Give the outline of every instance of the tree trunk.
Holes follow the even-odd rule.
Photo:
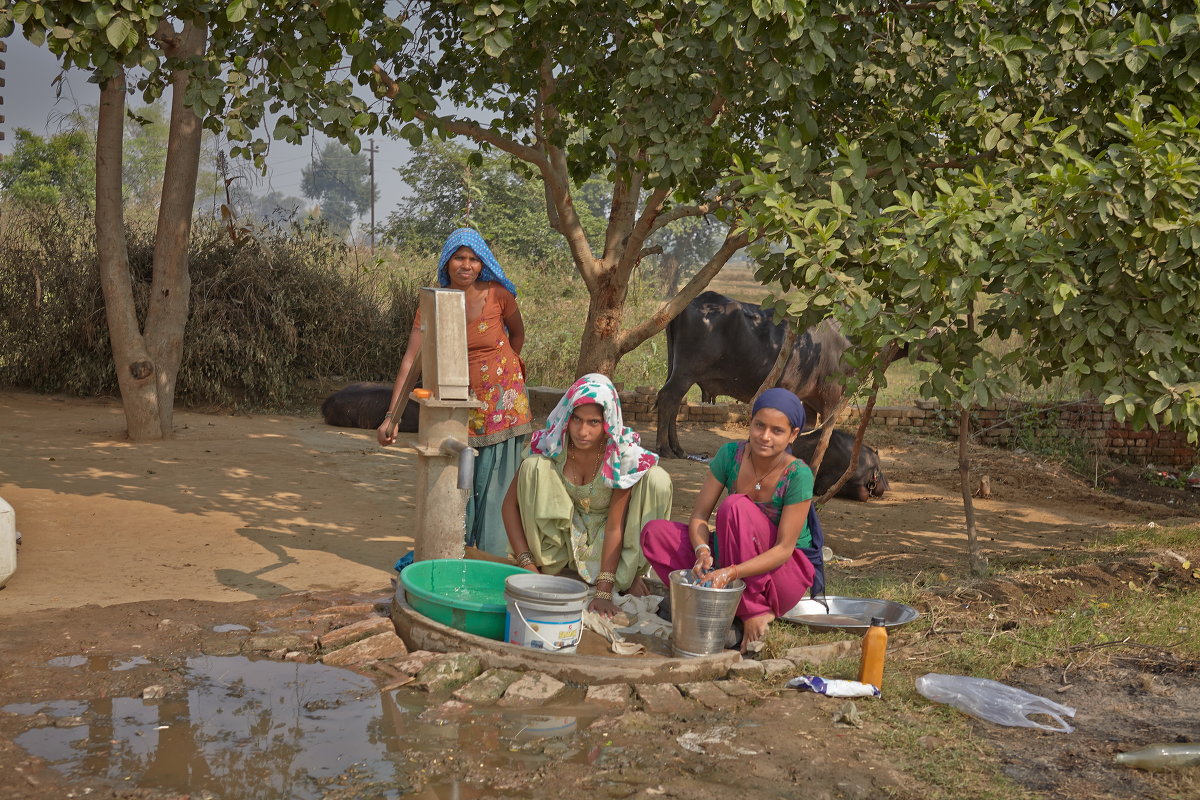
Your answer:
[[[623,353],[620,346],[621,323],[626,296],[627,284],[618,286],[612,281],[613,275],[611,269],[600,272],[599,289],[590,294],[589,309],[576,366],[576,378],[588,373],[597,372],[608,376],[612,375]]]
[[[970,435],[970,409],[965,405],[960,407],[958,446],[960,483],[965,515],[969,561],[972,574],[982,576],[988,574],[988,560],[982,553],[979,546],[970,479],[970,467],[968,451],[968,443]]]
[[[163,433],[159,411],[154,363],[145,345],[138,323],[129,268],[122,207],[122,149],[125,107],[125,77],[120,73],[102,84],[98,115],[96,169],[96,227],[98,264],[111,346],[129,437],[138,440],[161,438]]]
[[[182,356],[184,334],[189,312],[190,290],[188,251],[201,145],[201,121],[184,101],[190,78],[190,72],[177,69],[172,76],[173,94],[166,161],[154,250],[151,292],[145,328],[146,347],[155,365],[158,410],[163,436],[169,436],[173,430],[172,418],[176,383]],[[201,54],[205,45],[206,29],[189,22],[185,26],[171,55],[184,57]]]

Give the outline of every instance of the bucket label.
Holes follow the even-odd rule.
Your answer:
[[[510,613],[507,623],[508,629],[506,639],[510,643],[535,649],[556,650],[576,647],[582,635],[582,618],[565,621],[559,620],[546,620],[524,617],[514,620]]]

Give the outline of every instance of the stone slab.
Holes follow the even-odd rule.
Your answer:
[[[688,705],[679,690],[672,684],[639,684],[634,687],[636,695],[647,711],[653,714],[674,713],[680,713],[688,710]]]
[[[455,691],[451,694],[457,700],[478,705],[489,705],[498,701],[512,684],[522,677],[520,673],[514,670],[500,669],[490,669]]]
[[[382,633],[394,633],[394,627],[389,619],[385,617],[372,617],[332,630],[318,638],[318,644],[325,651],[335,650],[370,636]]]
[[[548,675],[538,672],[531,672],[524,675],[510,685],[498,702],[500,706],[507,707],[536,706],[551,702],[564,692],[566,684]]]
[[[731,678],[738,677],[743,678],[756,679],[764,677],[765,673],[765,669],[761,661],[750,660],[742,660],[731,665],[728,673]]]
[[[820,666],[831,661],[850,656],[858,650],[861,643],[857,640],[844,640],[831,643],[790,648],[785,654],[786,658],[798,666],[806,663],[815,666]]]
[[[418,672],[414,684],[431,692],[437,692],[449,690],[476,678],[482,671],[482,666],[478,658],[464,653],[443,654],[432,661]]]
[[[686,697],[693,699],[708,708],[714,710],[725,710],[736,706],[736,700],[728,694],[715,686],[710,682],[697,682],[693,683],[682,684],[678,687]]]
[[[631,704],[632,696],[632,688],[627,684],[608,684],[602,685],[589,686],[586,693],[585,702],[616,709],[626,708]]]
[[[401,657],[407,654],[407,649],[402,640],[392,632],[377,634],[322,656],[322,663],[333,666],[359,666],[369,664],[376,661]]]
[[[785,675],[794,676],[796,671],[796,666],[791,660],[784,658],[777,659],[765,659],[760,662],[764,670],[764,674],[766,678],[773,678]]]

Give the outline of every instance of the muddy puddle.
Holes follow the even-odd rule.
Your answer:
[[[0,711],[26,717],[31,726],[13,740],[25,750],[46,760],[69,779],[100,778],[115,784],[233,800],[264,797],[319,798],[335,793],[347,797],[476,798],[482,790],[452,778],[455,757],[489,771],[519,763],[526,768],[562,759],[596,761],[599,751],[587,751],[574,740],[596,717],[594,711],[572,705],[526,711],[441,706],[444,700],[404,688],[382,694],[374,682],[354,672],[322,665],[229,657],[200,656],[187,659],[179,671],[180,680],[160,698],[119,697],[9,704]],[[95,665],[83,656],[48,663],[50,668],[127,669],[126,662],[108,658]],[[490,788],[488,796],[507,796]]]

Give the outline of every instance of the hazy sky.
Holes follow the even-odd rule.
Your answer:
[[[11,153],[16,128],[27,128],[40,135],[50,135],[60,131],[62,118],[79,107],[98,104],[98,86],[87,82],[88,74],[79,70],[71,70],[61,83],[61,96],[56,98],[56,87],[51,83],[60,70],[59,62],[46,47],[35,47],[22,38],[18,30],[6,39],[8,53],[0,55],[7,67],[0,74],[7,84],[0,92],[4,102],[0,109],[6,120],[0,127],[6,138],[0,144],[0,154]],[[307,140],[301,147],[273,141],[268,159],[268,174],[260,177],[251,167],[247,172],[255,182],[255,194],[264,194],[273,189],[287,195],[303,198],[300,187],[302,170],[313,158],[325,142]],[[382,222],[407,192],[407,187],[392,170],[404,163],[410,154],[407,143],[376,136],[376,183],[380,193],[375,212],[377,222]],[[131,98],[131,104],[141,105],[137,96]]]

